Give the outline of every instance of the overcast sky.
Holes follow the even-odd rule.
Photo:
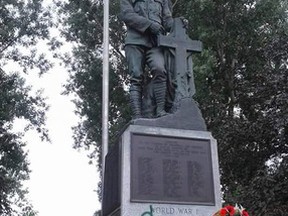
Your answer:
[[[40,79],[32,73],[26,80],[33,85],[34,89],[43,88],[45,97],[47,96],[47,103],[51,105],[47,115],[47,126],[52,143],[43,142],[39,139],[39,135],[34,132],[30,132],[25,135],[29,152],[30,167],[32,171],[28,184],[30,193],[29,197],[36,210],[39,211],[39,216],[92,216],[95,210],[100,208],[95,190],[100,177],[96,171],[96,167],[88,164],[88,159],[85,152],[79,152],[72,148],[73,141],[71,127],[76,124],[78,120],[73,111],[75,106],[68,97],[60,94],[63,90],[62,84],[67,80],[67,74],[63,68],[56,67],[46,74]],[[18,127],[21,127],[21,122],[18,122]]]

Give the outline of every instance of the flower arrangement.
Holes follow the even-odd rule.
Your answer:
[[[226,206],[222,208],[213,215],[214,216],[249,216],[248,212],[240,205],[240,208],[236,203],[235,207],[230,205]]]

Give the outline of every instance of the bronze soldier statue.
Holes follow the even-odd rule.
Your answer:
[[[171,10],[171,4],[170,0],[120,0],[121,10],[120,17],[125,23],[127,27],[127,34],[125,42],[125,51],[128,64],[128,68],[130,76],[130,101],[133,113],[133,117],[134,119],[142,117],[141,108],[142,110],[142,100],[144,80],[145,80],[144,71],[146,65],[149,67],[152,78],[153,86],[153,90],[156,106],[156,116],[159,117],[166,115],[165,106],[166,85],[167,73],[165,69],[163,49],[157,46],[157,35],[166,33],[170,31],[173,25],[173,20]]]

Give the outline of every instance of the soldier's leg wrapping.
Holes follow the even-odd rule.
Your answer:
[[[155,98],[157,106],[156,111],[156,116],[159,117],[164,116],[168,114],[165,110],[166,92],[166,82],[163,82],[159,83],[155,83],[154,86],[154,90]]]
[[[151,70],[151,71],[153,78],[153,86],[155,99],[157,107],[156,110],[156,116],[159,117],[163,116],[167,114],[165,110],[166,95],[166,91],[167,85],[166,87],[167,74],[165,68],[164,57],[163,50],[160,48],[156,47],[149,50],[146,55],[146,60],[148,65]]]
[[[133,119],[141,118],[142,116],[141,109],[142,111],[142,92],[140,88],[136,87],[137,88],[130,88],[130,104],[132,111],[133,115]]]
[[[142,96],[143,78],[143,74],[145,62],[145,51],[143,47],[135,45],[126,45],[125,48],[125,52],[128,64],[128,68],[130,77],[130,90],[129,88],[130,96],[130,105],[132,110],[133,116],[134,119],[142,117],[141,111],[142,107]]]

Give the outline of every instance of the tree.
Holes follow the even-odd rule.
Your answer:
[[[266,203],[254,198],[254,194],[261,194],[262,189],[256,186],[260,177],[263,185],[267,184],[272,179],[280,184],[276,174],[282,165],[275,166],[272,173],[271,166],[268,162],[276,158],[281,158],[287,154],[287,103],[283,102],[287,99],[287,38],[288,34],[287,11],[287,2],[263,0],[261,1],[200,1],[178,1],[175,7],[175,12],[183,15],[189,19],[192,26],[190,34],[203,41],[205,49],[201,56],[195,59],[195,70],[197,89],[197,98],[209,128],[217,139],[220,156],[221,180],[223,188],[225,201],[234,203],[241,202],[256,215],[280,215],[272,210],[276,207],[284,208],[283,202],[276,202],[285,198],[281,193],[267,193],[261,197]],[[271,198],[274,202],[268,202]]]
[[[66,87],[66,93],[76,93],[80,99],[74,101],[77,108],[77,113],[84,118],[75,129],[75,148],[85,147],[89,148],[95,146],[95,153],[99,153],[101,146],[101,123],[102,83],[102,30],[103,6],[101,1],[93,1],[85,0],[83,1],[71,1],[64,3],[60,1],[57,3],[60,9],[58,14],[65,15],[60,19],[64,26],[62,33],[68,42],[73,42],[75,46],[71,56],[61,56],[69,70],[70,79]],[[110,25],[112,29],[118,29],[111,32],[111,49],[110,58],[114,60],[110,65],[110,102],[109,106],[110,124],[110,130],[117,132],[125,124],[130,117],[130,112],[126,104],[127,98],[127,93],[124,88],[127,82],[125,71],[126,67],[123,63],[124,57],[121,49],[123,38],[123,34],[116,34],[124,31],[123,26],[117,18],[116,11],[114,3],[112,3],[112,8],[111,21]],[[94,153],[91,157],[95,157]],[[99,157],[97,161],[101,161]]]
[[[257,185],[260,179],[264,185],[272,179],[282,186],[279,176],[285,177],[283,169],[286,163],[284,159],[287,152],[288,121],[287,110],[287,52],[288,40],[287,2],[283,0],[243,0],[239,1],[225,0],[208,1],[204,0],[177,0],[172,2],[174,7],[174,16],[183,16],[189,20],[189,34],[191,38],[203,41],[204,49],[201,55],[194,55],[194,68],[196,88],[196,98],[199,103],[209,129],[217,139],[220,157],[221,179],[225,202],[240,202],[257,215],[270,214],[278,203],[284,208],[282,200],[286,197],[278,191],[262,196],[263,200],[268,200],[273,195],[272,201],[264,204],[253,197],[261,193],[261,189]],[[102,17],[103,13],[101,1],[83,1],[71,0],[67,3],[59,4],[61,13],[66,15],[61,19],[64,26],[63,33],[68,40],[76,43],[75,49],[69,58],[64,58],[70,69],[71,78],[67,86],[68,92],[77,94],[80,98],[76,102],[78,109],[78,114],[84,118],[76,130],[76,147],[90,147],[95,146],[96,151],[100,157],[101,139],[101,65]],[[117,135],[117,129],[129,120],[125,87],[122,83],[127,83],[126,67],[121,50],[121,43],[125,29],[117,17],[118,9],[118,1],[111,1],[111,7],[110,22],[111,63],[110,98],[110,134]],[[278,161],[277,165],[272,161]]]
[[[48,108],[39,91],[35,96],[30,96],[30,87],[25,85],[25,80],[21,77],[20,72],[28,73],[32,68],[38,68],[40,75],[52,67],[43,54],[38,53],[36,49],[37,42],[41,39],[47,39],[49,35],[48,29],[52,24],[49,10],[45,10],[42,6],[42,1],[28,0],[9,0],[7,1],[0,1],[0,22],[1,26],[0,33],[0,127],[0,215],[35,215],[36,213],[31,205],[26,198],[27,191],[23,186],[23,181],[29,179],[29,164],[27,158],[27,154],[23,149],[25,145],[21,140],[22,134],[17,134],[11,131],[13,122],[16,118],[27,119],[27,124],[25,131],[32,128],[36,129],[42,138],[48,140],[47,130],[45,128],[45,112]],[[9,72],[5,71],[8,64],[13,65],[14,72]]]

